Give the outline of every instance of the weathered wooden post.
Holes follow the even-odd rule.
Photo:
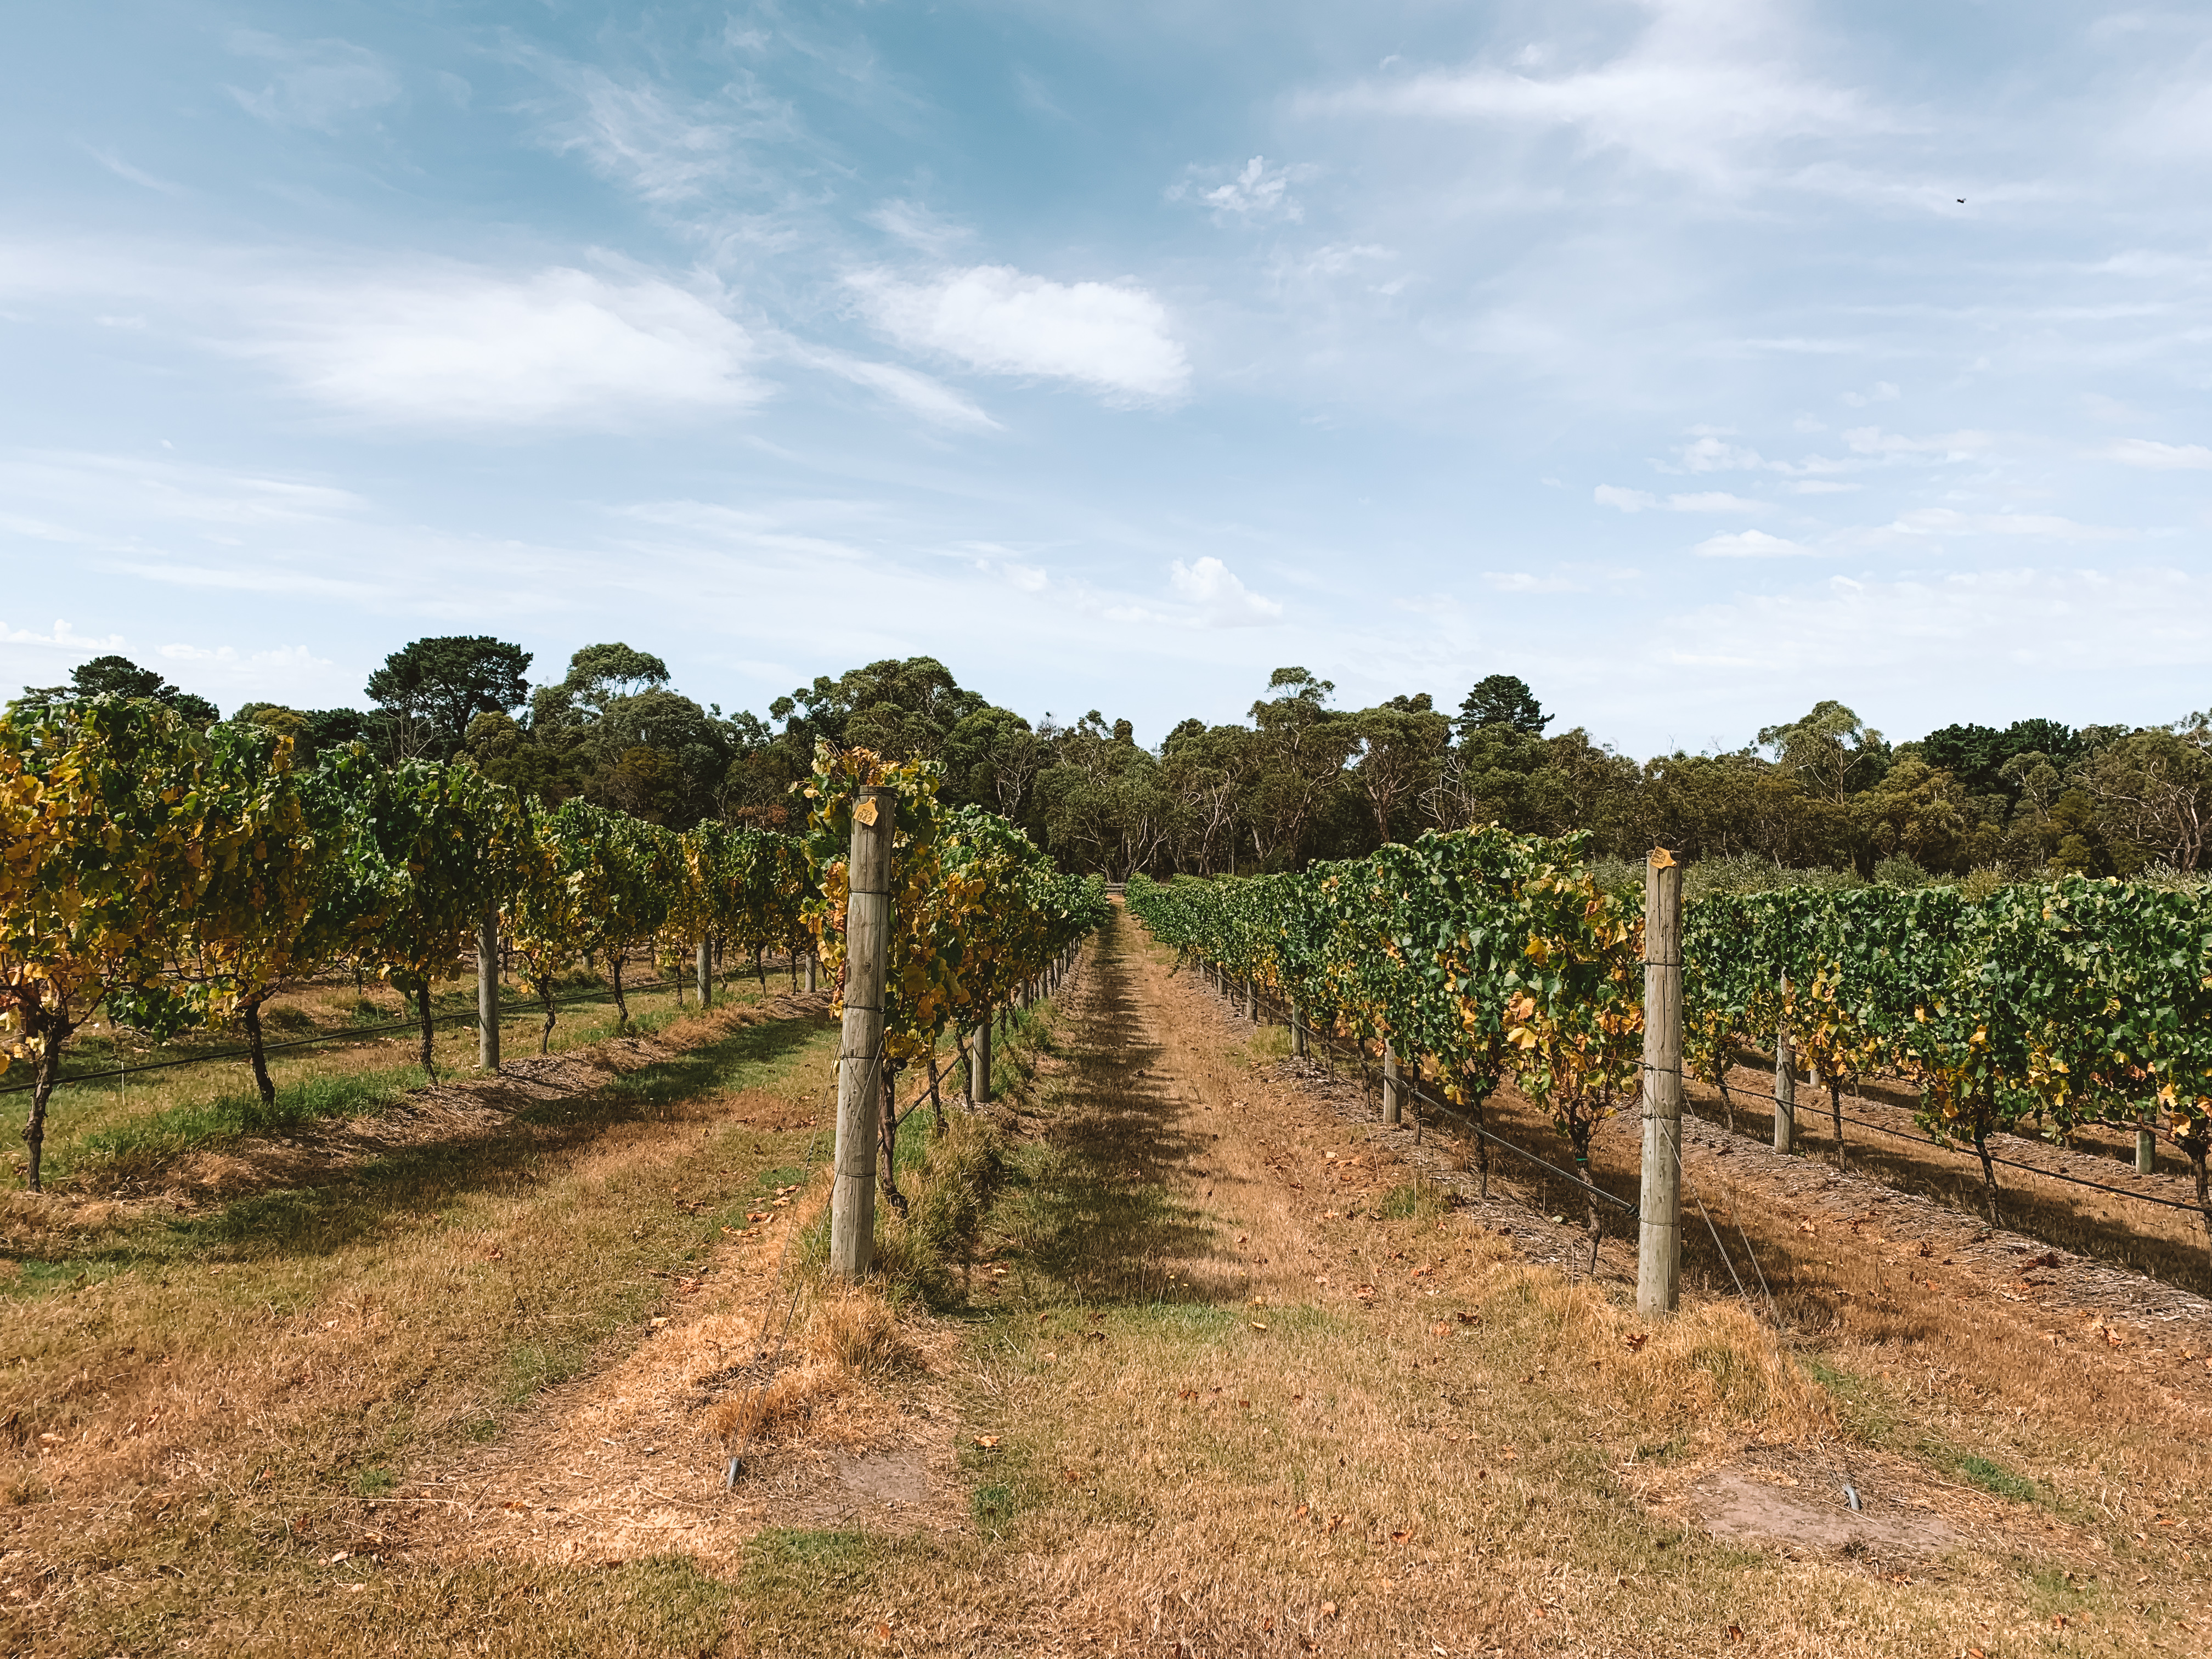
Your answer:
[[[1399,1062],[1394,1047],[1386,1042],[1383,1057],[1382,1121],[1388,1124],[1398,1124],[1401,1120],[1401,1105],[1399,1079]]]
[[[711,949],[708,940],[702,936],[696,947],[695,974],[700,1008],[705,1010],[712,1006],[713,988]]]
[[[848,872],[849,887],[843,1018],[838,1072],[838,1106],[829,1262],[833,1275],[854,1279],[866,1274],[872,1260],[873,1222],[884,1066],[884,988],[890,917],[891,848],[896,798],[890,788],[867,787],[854,811]]]
[[[1794,1149],[1795,1130],[1795,1083],[1794,1042],[1785,1014],[1778,1030],[1775,1046],[1773,1150],[1778,1153],[1790,1153]],[[1790,988],[1786,976],[1782,982],[1785,1006]]]
[[[1682,961],[1680,945],[1680,866],[1667,849],[1654,849],[1647,860],[1644,951],[1644,1033],[1642,1087],[1642,1171],[1637,1304],[1639,1315],[1653,1318],[1674,1313],[1679,1304],[1680,1249],[1680,1124],[1682,1103]]]
[[[2136,1150],[2136,1171],[2138,1176],[2150,1176],[2155,1172],[2155,1134],[2147,1121],[2137,1131]]]
[[[1293,1057],[1306,1058],[1308,1054],[1308,1044],[1306,1030],[1299,1006],[1294,1001],[1289,1004],[1289,1018],[1291,1034]]]
[[[479,924],[477,943],[479,1039],[479,1061],[482,1070],[496,1073],[501,1067],[498,997],[501,964],[496,909],[486,911]]]
[[[981,1022],[969,1036],[968,1044],[969,1079],[969,1097],[972,1104],[984,1104],[991,1102],[992,1033],[991,1016],[987,1007]]]
[[[819,990],[820,964],[818,952],[808,951],[805,960],[805,990],[813,992]]]

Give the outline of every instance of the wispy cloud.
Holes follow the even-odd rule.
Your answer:
[[[325,289],[270,290],[264,333],[241,349],[270,363],[302,392],[334,407],[376,420],[436,426],[614,424],[649,410],[744,406],[767,393],[750,372],[757,351],[747,331],[708,299],[653,276],[619,281],[561,267],[518,280],[467,268],[434,268]]]
[[[1092,281],[1064,284],[1003,265],[981,265],[914,283],[879,269],[856,273],[846,279],[866,317],[882,331],[908,349],[944,354],[983,372],[1070,380],[1117,401],[1170,401],[1185,394],[1191,379],[1188,357],[1172,330],[1166,307],[1146,289]]]
[[[1898,130],[1903,123],[1862,92],[1820,81],[1803,69],[1802,46],[1765,8],[1694,0],[1658,0],[1647,7],[1648,25],[1626,49],[1594,65],[1550,70],[1554,52],[1542,44],[1525,50],[1513,68],[1487,63],[1365,80],[1349,88],[1306,100],[1310,109],[1575,130],[1590,149],[1621,150],[1646,165],[1721,183],[1773,171],[1781,159],[1777,148],[1792,140],[1869,135]]]
[[[737,131],[730,123],[695,107],[684,109],[669,92],[644,81],[621,82],[593,67],[544,61],[545,74],[569,94],[574,103],[573,112],[550,125],[543,140],[557,152],[579,154],[602,177],[629,186],[648,201],[665,204],[687,201],[729,173],[736,155]]]
[[[2137,532],[2128,529],[2082,524],[2056,514],[2008,513],[1967,513],[1945,507],[1926,507],[1905,511],[1887,528],[1895,533],[1915,536],[1958,535],[1974,536],[1986,535],[2033,537],[2069,541],[2100,541],[2130,538]]]
[[[1631,514],[1654,509],[1689,513],[1764,511],[1764,504],[1723,491],[1706,491],[1668,494],[1663,499],[1653,492],[1609,485],[1598,485],[1593,492],[1594,501]]]
[[[404,91],[398,76],[379,54],[342,40],[290,41],[257,30],[234,31],[228,43],[233,54],[268,65],[268,79],[260,88],[226,88],[241,108],[271,125],[310,128],[335,134],[349,118],[398,101]]]
[[[2154,470],[2212,470],[2212,447],[2196,444],[2174,445],[2145,438],[2118,441],[2095,453],[2100,457],[2135,467]]]
[[[1270,166],[1264,156],[1254,156],[1224,180],[1219,169],[1194,167],[1165,192],[1170,201],[1192,203],[1207,208],[1216,224],[1276,220],[1297,224],[1304,219],[1304,207],[1291,191],[1291,184],[1316,171],[1306,166]]]
[[[875,392],[935,425],[975,431],[1000,431],[1001,424],[970,399],[936,379],[908,368],[790,339],[786,344],[787,353],[797,360]]]

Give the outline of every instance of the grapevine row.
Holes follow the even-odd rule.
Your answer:
[[[432,987],[487,927],[501,941],[552,1025],[556,981],[578,958],[605,963],[623,1018],[623,963],[640,946],[672,952],[711,940],[739,952],[817,948],[835,971],[842,915],[842,856],[854,781],[895,774],[902,787],[901,939],[894,1034],[900,1060],[928,1054],[955,1021],[975,1022],[1097,921],[1103,893],[1057,874],[1020,833],[981,812],[939,810],[934,767],[823,750],[808,792],[814,806],[805,837],[705,823],[684,835],[576,799],[549,809],[462,764],[414,760],[385,767],[356,745],[298,767],[289,738],[258,726],[220,724],[199,730],[152,702],[101,698],[0,718],[0,1063],[28,1059],[38,1069],[26,1138],[36,1188],[46,1105],[70,1041],[95,1014],[157,1036],[219,1023],[243,1029],[262,1097],[273,1100],[259,1013],[272,995],[343,962],[392,984],[416,1009],[425,1073],[432,1069]]]
[[[1880,1073],[1907,1078],[1922,1090],[1921,1121],[1936,1136],[1975,1146],[1995,1206],[1988,1135],[2032,1119],[2053,1139],[2094,1122],[2163,1133],[2189,1160],[2209,1235],[2212,1235],[2212,902],[2203,891],[2071,878],[1967,897],[1955,889],[1814,890],[1711,896],[1688,908],[1684,924],[1686,1061],[1718,1085],[1734,1043],[1786,1033],[1839,1101],[1843,1078]],[[1641,920],[1625,898],[1601,890],[1583,862],[1583,838],[1524,837],[1492,826],[1385,847],[1367,858],[1258,878],[1130,884],[1128,902],[1162,940],[1276,992],[1310,1023],[1418,1061],[1480,1121],[1482,1100],[1508,1079],[1547,1109],[1582,1164],[1595,1126],[1636,1099],[1641,1025]]]

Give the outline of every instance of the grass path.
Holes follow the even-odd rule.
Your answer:
[[[2182,1561],[2152,1554],[2081,1504],[2001,1498],[1844,1432],[1834,1394],[1735,1306],[1708,1301],[1653,1331],[1604,1285],[1569,1285],[1478,1218],[1444,1208],[1379,1139],[1287,1080],[1253,1036],[1119,917],[1063,994],[1057,1036],[981,1243],[966,1338],[949,1366],[972,1522],[964,1531],[781,1528],[754,1540],[732,1644],[740,1653],[1706,1654],[2153,1653],[2186,1641],[2197,1597]],[[1702,1521],[1716,1492],[1750,1504],[1784,1541],[1717,1539]],[[1847,1475],[1880,1514],[1819,1539],[1807,1498],[1838,1511]],[[1942,1404],[1885,1407],[1954,1419]]]

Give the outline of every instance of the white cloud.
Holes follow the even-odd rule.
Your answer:
[[[1856,453],[1863,455],[1898,456],[1936,456],[1947,462],[1964,461],[1988,453],[1993,445],[1990,434],[1980,431],[1965,430],[1920,439],[1888,433],[1876,426],[1848,429],[1843,434],[1847,446]]]
[[[348,118],[398,100],[403,89],[397,76],[377,54],[340,40],[293,43],[258,31],[242,29],[233,33],[228,45],[234,54],[271,64],[270,81],[257,92],[234,87],[226,88],[243,109],[271,125],[301,126],[335,133]]]
[[[1881,380],[1868,392],[1848,391],[1840,395],[1840,401],[1851,407],[1863,407],[1871,403],[1893,401],[1900,396],[1899,388],[1893,383]]]
[[[1698,556],[1708,558],[1733,558],[1811,556],[1814,550],[1796,543],[1753,529],[1712,536],[1697,544],[1692,550]]]
[[[1273,625],[1282,619],[1282,604],[1251,592],[1219,559],[1207,555],[1188,565],[1177,559],[1170,567],[1170,584],[1176,595],[1199,608],[1202,619],[1209,626],[1219,628]]]
[[[1790,139],[1866,136],[1898,128],[1899,123],[1856,92],[1809,78],[1796,66],[1799,46],[1769,25],[1774,15],[1760,8],[1712,4],[1710,0],[1658,0],[1647,7],[1651,23],[1631,47],[1602,64],[1544,78],[1481,65],[1367,82],[1312,103],[1321,109],[1577,129],[1591,149],[1621,149],[1650,165],[1723,182],[1778,165],[1777,145]],[[1550,54],[1540,50],[1519,60],[1531,68]]]
[[[1069,380],[1118,400],[1164,401],[1181,397],[1188,387],[1189,367],[1182,347],[1172,334],[1166,309],[1154,295],[1141,288],[1091,282],[1062,284],[1006,266],[986,265],[951,271],[927,283],[909,283],[878,269],[847,278],[871,322],[908,349],[943,353],[985,372]]]
[[[11,627],[0,620],[0,642],[52,647],[70,653],[88,656],[122,650],[127,642],[121,635],[112,635],[102,638],[81,635],[67,619],[56,619],[48,633]]]
[[[1264,156],[1254,156],[1224,182],[1208,186],[1205,172],[1194,167],[1186,178],[1168,189],[1168,200],[1195,202],[1206,207],[1218,225],[1233,220],[1246,223],[1271,219],[1303,222],[1304,207],[1290,191],[1291,184],[1311,174],[1314,169],[1305,167],[1269,167]]]
[[[1484,572],[1484,582],[1495,592],[1519,593],[1542,593],[1584,592],[1589,591],[1589,583],[1580,578],[1556,574],[1540,576],[1531,572]]]
[[[2212,470],[2212,447],[2197,444],[2174,445],[2146,439],[2119,440],[2099,453],[2101,457],[2129,465],[2154,470]]]
[[[1903,512],[1887,529],[1896,533],[1919,536],[1946,534],[2029,536],[2072,541],[2090,541],[2128,538],[2136,533],[2126,529],[2081,524],[2057,515],[2022,514],[1968,514],[1948,508],[1929,507]]]
[[[1822,479],[1805,479],[1790,483],[1784,487],[1791,493],[1801,495],[1814,495],[1840,493],[1859,490],[1863,488],[1863,484]]]
[[[1679,512],[1744,512],[1761,510],[1763,504],[1723,491],[1670,494],[1667,501],[1668,510]]]
[[[1692,442],[1677,450],[1685,468],[1692,472],[1756,469],[1764,465],[1757,451],[1728,443],[1721,434],[1705,433],[1695,436]]]
[[[441,425],[530,424],[557,421],[605,425],[641,409],[744,405],[764,394],[746,372],[754,348],[745,331],[704,298],[654,277],[617,283],[572,269],[555,268],[519,281],[469,270],[429,271],[367,283],[269,291],[265,337],[245,350],[271,362],[304,392],[335,406],[379,419]]]
[[[1741,512],[1762,510],[1762,504],[1722,490],[1671,494],[1662,501],[1651,492],[1601,484],[1593,493],[1597,504],[1612,506],[1626,514],[1659,507],[1675,512]]]

